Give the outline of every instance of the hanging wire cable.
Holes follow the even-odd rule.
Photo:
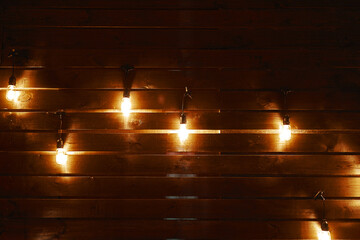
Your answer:
[[[123,83],[124,89],[124,93],[123,97],[130,97],[130,83],[128,81],[129,72],[132,70],[134,70],[134,66],[128,64],[124,64],[126,65],[121,66],[122,71],[123,69],[124,75]]]
[[[67,156],[66,152],[64,148],[64,142],[62,136],[63,120],[64,112],[60,112],[56,113],[59,114],[59,120],[60,120],[58,132],[57,146],[56,157],[56,162],[61,165],[66,165],[67,160]]]
[[[130,83],[128,80],[129,71],[133,70],[135,68],[131,65],[124,65],[120,68],[122,69],[124,73],[124,77],[123,82],[124,90],[123,97],[121,105],[121,110],[125,117],[129,116],[129,115],[131,111],[130,91],[131,84]]]
[[[186,98],[188,98],[192,99],[191,93],[190,92],[186,86],[185,88],[185,92],[182,99],[181,109],[180,120],[180,128],[178,132],[178,135],[181,143],[185,143],[184,142],[187,138],[189,133],[186,127],[187,120],[186,119],[186,114],[184,113],[185,103]]]
[[[319,191],[314,197],[315,200],[322,200],[322,214],[321,225],[321,229],[322,231],[318,233],[318,236],[319,240],[330,240],[331,238],[330,232],[329,231],[329,227],[328,223],[326,219],[326,209],[324,193],[323,191]]]
[[[187,97],[191,99],[192,99],[191,93],[190,92],[186,86],[185,88],[185,92],[182,99],[181,112],[181,116],[184,115],[185,100]]]
[[[59,121],[60,119],[59,123],[58,136],[59,139],[62,139],[62,134],[63,120],[63,114],[65,113],[61,112],[57,113],[59,114]]]

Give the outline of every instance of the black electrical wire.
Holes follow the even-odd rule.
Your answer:
[[[191,93],[189,91],[187,87],[185,87],[185,92],[182,99],[181,115],[184,115],[184,109],[185,101],[186,97],[190,97],[188,98],[192,99]]]

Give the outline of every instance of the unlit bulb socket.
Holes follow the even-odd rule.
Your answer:
[[[285,117],[284,115],[283,121],[283,125],[290,125],[290,118],[287,114]]]
[[[322,220],[321,225],[322,232],[323,231],[329,231],[329,229],[328,222],[326,220]]]
[[[63,148],[64,143],[63,145],[63,139],[61,138],[57,140],[57,148]]]
[[[13,75],[11,75],[9,79],[9,85],[11,85],[15,86],[16,84],[16,77]]]
[[[183,112],[180,117],[180,124],[186,124],[186,116]]]

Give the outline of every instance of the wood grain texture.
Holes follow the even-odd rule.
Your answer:
[[[133,89],[183,89],[186,85],[190,89],[240,89],[244,90],[267,89],[277,90],[287,88],[294,90],[317,89],[321,88],[334,89],[360,89],[360,71],[357,69],[332,69],[322,70],[318,69],[308,70],[297,70],[275,69],[262,70],[240,69],[215,69],[135,69],[131,87]],[[119,68],[107,68],[99,69],[95,68],[49,69],[24,69],[20,67],[16,69],[17,86],[28,88],[68,88],[91,89],[113,89],[124,88],[123,81],[123,74]],[[6,86],[12,69],[0,68],[0,82],[1,86]]]
[[[175,196],[194,196],[197,198],[257,198],[312,198],[317,192],[320,189],[325,191],[328,198],[360,198],[360,177],[313,177],[204,177],[182,178],[160,177],[113,177],[109,176],[101,177],[73,177],[69,176],[65,177],[33,176],[0,176],[0,198],[7,198],[104,198],[139,199],[152,199],[167,198]]]
[[[359,95],[359,1],[221,0],[176,1],[153,0],[86,0],[43,1],[5,0],[0,3],[0,25],[4,25],[0,58],[0,239],[8,240],[155,239],[316,239],[322,212],[322,202],[311,199],[320,190],[326,191],[326,214],[333,239],[359,240],[360,200]],[[21,51],[16,63],[17,86],[25,89],[16,105],[5,101],[5,91],[13,62],[6,56],[13,47]],[[185,105],[189,129],[199,131],[190,135],[187,142],[181,145],[174,130],[178,129],[181,101],[185,85],[191,89],[194,98]],[[64,168],[54,162],[59,119],[54,113],[62,108],[66,112],[63,128],[68,164]],[[290,142],[280,143],[277,131],[286,109],[290,115],[293,134]],[[131,98],[135,111],[127,120],[118,112],[124,87],[131,87]],[[129,86],[124,86],[120,67],[124,64],[136,65]],[[280,89],[291,89],[285,107]]]
[[[293,28],[325,28],[352,25],[358,23],[357,12],[352,9],[316,9],[312,8],[284,9],[245,9],[233,10],[229,9],[220,11],[215,10],[142,10],[92,9],[51,9],[17,9],[11,8],[5,10],[3,16],[3,22],[8,26],[69,27],[95,27],[132,28],[229,28]]]
[[[41,68],[55,69],[74,68],[97,68],[104,69],[113,68],[118,69],[125,64],[132,64],[137,68],[203,68],[207,69],[220,68],[233,68],[259,70],[283,69],[290,70],[298,70],[303,69],[321,71],[337,68],[358,68],[360,63],[359,55],[354,50],[322,50],[294,49],[242,50],[229,50],[219,49],[215,50],[193,49],[140,49],[59,49],[21,49],[28,58],[23,58],[18,60],[17,66],[36,69]],[[3,68],[9,68],[12,64],[9,58],[4,58]],[[5,46],[3,53],[9,53],[13,46]]]
[[[306,110],[359,111],[360,96],[357,90],[348,90],[342,91],[334,89],[294,91],[287,96],[287,106],[284,105],[284,98],[281,90],[238,91],[216,89],[212,90],[194,90],[191,92],[192,100],[186,101],[185,110],[212,111],[219,111],[224,110],[228,111],[251,110],[287,110]],[[33,109],[55,111],[58,109],[84,109],[82,110],[111,109],[115,110],[120,109],[123,94],[123,89],[106,90],[100,91],[75,89],[51,90],[28,90],[24,89],[21,93],[18,101],[14,102],[4,101],[0,102],[0,109]],[[171,90],[139,90],[131,91],[131,96],[132,108],[135,112],[138,110],[145,110],[180,111],[182,97],[184,93],[184,89],[175,89]],[[6,90],[0,91],[0,94],[5,98]],[[52,98],[52,102],[47,100]],[[331,100],[336,98],[336,102]]]
[[[70,200],[64,199],[59,200],[55,199],[0,199],[0,215],[7,218],[14,219],[32,219],[36,218],[53,219],[67,219],[71,218],[80,219],[114,219],[139,220],[143,219],[154,220],[176,219],[211,220],[248,220],[246,221],[263,220],[316,220],[321,218],[322,209],[322,205],[321,201],[308,200],[265,200],[261,199],[255,200],[219,199],[215,200],[205,199],[176,199],[138,200],[134,199],[128,200],[106,199],[74,199]],[[326,216],[329,221],[350,220],[358,220],[360,217],[360,207],[356,200],[327,200],[327,207],[328,211]],[[345,206],[350,206],[353,211],[349,211]]]
[[[132,113],[128,118],[124,118],[121,113],[115,111],[106,113],[95,113],[81,112],[81,108],[79,112],[73,111],[69,112],[65,112],[63,127],[64,131],[80,132],[84,131],[107,132],[114,131],[114,133],[123,131],[138,130],[174,130],[179,128],[179,120],[180,112],[158,113]],[[242,130],[256,131],[275,130],[279,128],[284,112],[265,111],[230,111],[214,112],[186,111],[188,129],[197,130],[221,130],[238,131],[240,134]],[[293,130],[300,134],[318,133],[319,134],[332,132],[345,133],[349,133],[359,131],[360,113],[356,112],[337,111],[313,111],[289,111],[291,118],[291,125]],[[0,131],[20,131],[29,132],[38,130],[52,132],[59,130],[59,119],[55,112],[30,112],[23,112],[0,112]]]
[[[54,49],[58,48],[69,49],[153,49],[159,48],[164,49],[234,49],[238,50],[267,49],[295,49],[299,48],[330,49],[338,48],[343,49],[359,49],[360,36],[358,33],[358,28],[341,28],[337,30],[299,29],[294,30],[272,29],[182,29],[85,29],[74,29],[30,28],[20,29],[8,27],[4,29],[5,41],[5,46],[9,46],[20,49],[38,48],[43,49]]]
[[[80,154],[68,156],[68,162],[66,171],[64,172],[62,167],[55,163],[55,157],[53,154],[39,153],[12,153],[2,152],[0,155],[0,175],[5,176],[19,175],[30,176],[141,176],[158,176],[181,177],[212,176],[238,176],[300,176],[304,177],[311,176],[326,176],[330,177],[347,176],[360,176],[360,169],[359,165],[360,159],[360,155],[338,155],[334,156],[308,155],[293,156],[279,155],[270,156],[242,155],[237,156],[215,155],[184,155],[176,154],[168,155],[164,154],[144,155],[126,155],[117,153],[99,154]]]
[[[228,152],[233,153],[277,153],[281,152],[296,153],[356,153],[360,152],[357,142],[359,141],[360,135],[351,133],[347,134],[293,134],[291,141],[287,143],[280,143],[278,134],[238,134],[234,133],[226,134],[191,134],[185,143],[181,145],[176,133],[170,134],[129,134],[79,133],[69,133],[64,136],[65,148],[69,151],[113,151],[123,153],[162,153],[183,152],[212,153]],[[56,151],[56,145],[57,133],[42,133],[2,132],[0,135],[0,151]],[[151,143],[157,142],[155,146]]]
[[[51,220],[48,219],[44,220],[5,220],[2,224],[4,230],[2,236],[5,239],[12,239],[16,240],[25,238],[45,240],[50,238],[73,239],[99,239],[104,238],[112,240],[119,239],[143,239],[145,235],[147,239],[199,239],[203,238],[210,239],[232,239],[236,238],[257,239],[315,239],[320,227],[318,222],[314,221],[291,221],[287,222],[279,221],[195,221],[148,221],[144,220],[136,221],[106,220]],[[349,229],[354,229],[358,228],[358,222],[335,222],[331,225],[333,233],[333,237],[341,237],[341,239],[356,239],[360,234],[356,231],[349,231]],[[95,231],[89,231],[89,229],[98,229]]]
[[[98,0],[92,0],[88,1],[84,0],[73,1],[67,0],[59,2],[55,0],[47,1],[46,0],[36,1],[36,3],[30,3],[25,0],[4,0],[3,5],[9,8],[51,8],[49,9],[64,8],[68,9],[75,8],[80,8],[131,9],[220,9],[218,10],[230,8],[232,9],[252,8],[258,9],[259,8],[319,8],[350,8],[359,7],[360,5],[356,0],[352,0],[343,2],[324,0],[316,1],[316,2],[309,0],[298,2],[287,0],[279,2],[275,1],[259,0],[249,2],[245,0],[237,1],[239,0],[226,0],[218,1],[200,0],[195,2],[191,0],[180,1],[178,0],[170,2],[163,0],[150,1],[142,0],[135,1],[127,0],[118,1],[112,0],[107,0],[99,2]]]

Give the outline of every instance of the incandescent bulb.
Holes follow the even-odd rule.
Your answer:
[[[123,97],[121,105],[121,110],[125,117],[128,117],[131,111],[131,104],[130,97]]]
[[[56,155],[56,162],[60,165],[66,165],[67,160],[67,156],[66,151],[62,148],[57,148]]]
[[[319,231],[318,234],[318,240],[331,240],[331,236],[329,231]]]
[[[6,95],[6,97],[8,101],[12,101],[16,100],[18,96],[18,92],[16,91],[15,90],[15,85],[8,85],[8,89]]]
[[[290,125],[286,125],[284,124],[280,126],[279,134],[280,140],[281,142],[290,140],[291,138],[291,127]]]
[[[186,123],[181,123],[180,126],[180,128],[178,132],[178,135],[181,143],[183,143],[188,137],[189,132],[188,131],[186,127]]]

